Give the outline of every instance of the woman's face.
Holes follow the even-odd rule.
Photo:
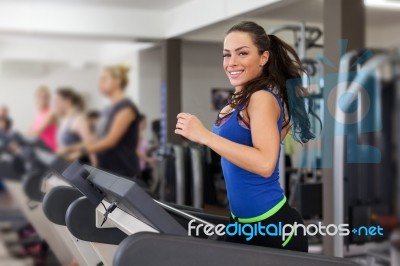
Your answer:
[[[67,112],[68,109],[70,105],[69,102],[58,94],[57,94],[54,100],[54,104],[55,112],[58,114],[56,115],[64,116]]]
[[[145,130],[147,126],[147,122],[146,118],[145,118],[141,120],[139,124],[139,128],[141,131]]]
[[[3,132],[7,131],[6,121],[5,118],[0,118],[0,131],[4,131]]]
[[[36,98],[36,104],[38,109],[44,109],[48,107],[49,107],[50,96],[47,92],[43,91],[38,91],[35,96]]]
[[[112,76],[108,71],[103,71],[100,77],[99,86],[100,91],[103,95],[107,96],[111,94],[115,89],[118,89],[119,85],[119,81],[113,77]]]
[[[223,55],[223,65],[225,72],[229,79],[232,86],[236,87],[236,91],[240,90],[246,83],[256,78],[261,74],[263,67],[261,67],[267,63],[269,57],[269,53],[267,51],[260,55],[256,46],[253,42],[250,34],[245,32],[231,32],[225,37]]]

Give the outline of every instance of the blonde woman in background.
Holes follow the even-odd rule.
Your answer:
[[[128,178],[138,177],[140,173],[139,164],[139,160],[136,151],[139,133],[138,110],[134,103],[125,95],[125,90],[128,84],[128,78],[129,68],[123,65],[113,65],[105,68],[101,75],[99,84],[100,92],[110,101],[111,105],[103,110],[97,127],[96,136],[96,141],[91,143],[82,143],[69,148],[64,152],[67,158],[74,159],[86,154],[92,155],[96,155],[98,168]]]
[[[56,139],[57,129],[57,124],[56,117],[54,113],[50,107],[50,101],[51,95],[48,87],[44,86],[40,86],[36,91],[35,95],[35,99],[37,111],[34,120],[30,129],[28,132],[28,136],[37,137],[42,140],[44,144],[45,144],[53,151],[57,151],[57,143]]]

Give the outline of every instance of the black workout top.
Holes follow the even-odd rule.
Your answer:
[[[136,153],[139,131],[139,127],[138,118],[131,122],[131,123],[126,131],[118,142],[115,147],[112,148],[97,154],[98,166],[101,169],[124,177],[131,178],[139,175],[139,160]],[[137,108],[133,102],[129,99],[125,98],[119,102],[107,108],[102,112],[96,134],[99,139],[107,135],[116,116],[120,111],[126,108],[131,108],[136,115],[139,113]]]

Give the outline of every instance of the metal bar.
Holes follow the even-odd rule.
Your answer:
[[[345,162],[344,160],[346,151],[344,150],[345,144],[345,136],[335,136],[334,143],[333,165],[335,165],[333,173],[333,198],[334,214],[333,218],[334,224],[340,224],[344,223],[344,168]],[[347,90],[344,86],[339,86],[337,95],[346,91],[355,95],[362,101],[362,97],[359,97],[363,86],[370,76],[370,74],[374,73],[378,67],[385,63],[390,62],[399,61],[400,56],[384,55],[378,55],[367,62],[365,64],[361,69],[368,72],[362,72],[362,75],[357,75],[353,82],[350,85]],[[343,257],[344,249],[343,236],[337,235],[333,236],[334,240],[334,256]],[[349,104],[336,109],[335,118],[338,121],[346,121],[346,112],[351,106],[351,100]]]
[[[204,220],[196,217],[192,215],[186,213],[170,206],[166,204],[156,200],[153,200],[165,209],[175,214],[188,220],[194,220],[198,223],[200,223],[206,225],[210,225],[214,227],[215,227],[215,225]]]

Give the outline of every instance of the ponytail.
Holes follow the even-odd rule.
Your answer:
[[[310,116],[315,116],[322,125],[321,121],[312,109],[312,100],[307,97],[308,109],[306,106],[306,97],[308,93],[307,89],[303,87],[302,80],[302,76],[305,72],[300,60],[295,50],[289,45],[274,35],[268,35],[262,27],[255,23],[244,21],[232,27],[227,33],[236,32],[245,32],[249,33],[258,49],[260,55],[266,51],[269,51],[269,61],[263,66],[262,73],[259,77],[249,81],[239,93],[235,94],[231,104],[232,108],[236,108],[240,106],[247,107],[252,94],[257,91],[267,89],[274,93],[281,99],[284,112],[282,128],[290,126],[294,140],[303,143],[315,138],[315,134],[311,132]]]

